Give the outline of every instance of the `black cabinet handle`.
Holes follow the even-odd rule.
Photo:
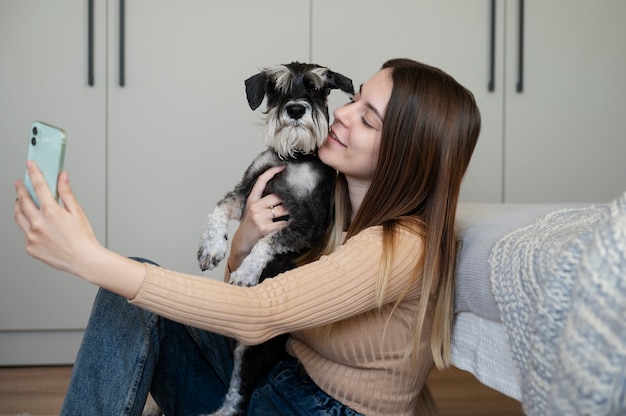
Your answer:
[[[124,88],[125,84],[125,25],[125,0],[119,0],[119,86]]]
[[[88,86],[94,86],[94,0],[88,0]]]
[[[495,91],[495,39],[496,17],[496,0],[491,0],[491,7],[490,36],[490,42],[489,49],[490,47],[489,70],[488,91],[491,92]]]
[[[519,19],[518,58],[518,78],[516,86],[516,91],[519,93],[523,92],[524,84],[524,0],[519,0]]]

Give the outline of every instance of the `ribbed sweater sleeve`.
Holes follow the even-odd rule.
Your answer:
[[[375,288],[382,247],[380,227],[373,227],[362,232],[348,241],[333,253],[317,261],[267,280],[254,287],[239,287],[212,279],[183,274],[148,265],[143,285],[132,303],[176,321],[232,337],[248,344],[257,344],[280,334],[324,325],[349,318],[376,308]],[[392,279],[388,288],[385,303],[395,300],[407,284],[407,279]],[[395,275],[408,277],[406,262],[397,262],[396,267],[405,270],[398,270]],[[404,244],[398,244],[400,257]],[[417,253],[413,244],[412,252]]]

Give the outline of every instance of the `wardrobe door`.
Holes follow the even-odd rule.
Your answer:
[[[105,46],[105,2],[96,2],[91,10],[86,2],[68,1],[3,0],[0,4],[0,147],[0,179],[2,202],[0,209],[0,239],[3,245],[0,254],[0,365],[71,363],[73,359],[88,318],[95,291],[94,287],[76,278],[54,270],[31,258],[25,253],[24,238],[13,219],[14,181],[24,177],[26,155],[31,123],[37,119],[63,128],[67,134],[65,165],[74,191],[90,219],[97,237],[105,243]],[[93,51],[92,70],[89,64],[89,50]],[[93,44],[89,42],[90,27],[93,31]],[[94,24],[89,26],[90,9]],[[90,86],[90,72],[93,82]]]
[[[500,202],[502,198],[502,101],[503,97],[502,82],[503,45],[502,39],[504,8],[500,2],[493,8],[490,1],[442,0],[423,0],[419,1],[391,0],[383,2],[374,0],[316,0],[312,5],[312,52],[313,60],[328,65],[353,78],[357,87],[373,75],[387,59],[399,57],[411,58],[443,69],[474,93],[482,115],[482,128],[480,138],[462,189],[462,200],[467,201]],[[334,106],[342,104],[347,100],[341,96],[341,101],[335,101]]]
[[[523,91],[517,92],[519,72],[519,33],[520,12],[517,6],[507,9],[507,52],[507,60],[505,152],[505,201],[510,202],[571,202],[598,202],[612,200],[626,190],[626,164],[623,159],[626,154],[626,85],[623,78],[626,71],[626,55],[623,50],[626,39],[626,2],[618,0],[578,1],[561,0],[541,1],[525,1],[523,56]]]

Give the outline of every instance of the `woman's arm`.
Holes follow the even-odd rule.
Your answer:
[[[145,265],[110,251],[98,242],[89,221],[73,193],[66,172],[61,173],[58,182],[58,191],[63,205],[58,204],[54,199],[42,175],[34,162],[28,161],[27,168],[35,191],[40,201],[40,209],[36,206],[21,181],[17,181],[15,186],[18,197],[14,209],[14,217],[19,227],[24,233],[26,241],[26,251],[35,258],[53,267],[73,274],[87,281],[130,299],[134,298],[143,282],[145,274]],[[240,226],[234,237],[231,252],[230,267],[237,267],[260,238],[266,234],[284,227],[286,222],[273,222],[270,206],[282,203],[274,194],[263,196],[263,191],[269,180],[276,174],[282,171],[285,167],[274,167],[260,175],[247,201],[247,207]],[[273,208],[277,216],[289,214],[281,205]]]
[[[371,227],[353,237],[333,253],[316,261],[289,271],[251,287],[242,287],[204,278],[174,272],[148,265],[145,281],[133,303],[172,320],[232,337],[251,345],[259,343],[279,334],[316,327],[343,320],[379,308],[376,292],[382,244],[382,230],[378,227]],[[405,230],[400,230],[391,272],[393,277],[389,280],[383,304],[394,303],[404,291],[408,299],[417,299],[419,295],[419,278],[416,274],[416,263],[422,249],[422,240],[420,236]]]

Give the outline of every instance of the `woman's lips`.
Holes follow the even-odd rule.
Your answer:
[[[333,142],[334,142],[344,147],[346,147],[337,137],[332,130],[329,133],[327,140]]]

